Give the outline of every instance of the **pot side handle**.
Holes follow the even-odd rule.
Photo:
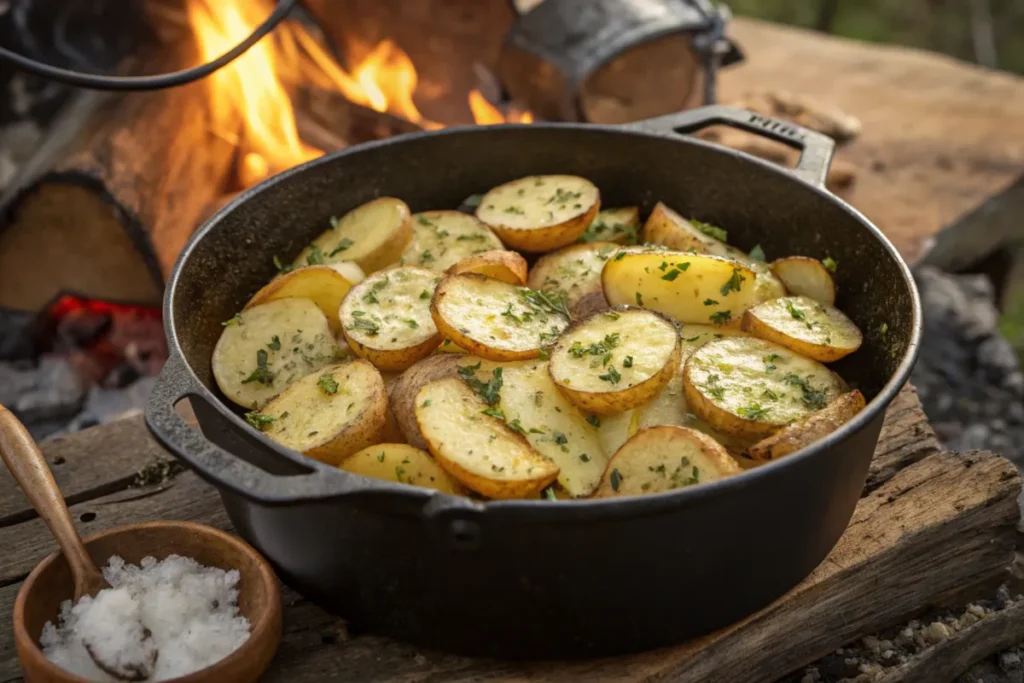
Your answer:
[[[314,498],[334,497],[348,492],[354,484],[341,470],[313,461],[298,463],[285,450],[264,437],[256,435],[236,416],[227,417],[217,416],[226,423],[222,427],[233,431],[232,437],[242,438],[247,449],[265,454],[269,460],[281,462],[297,474],[274,474],[247,462],[207,439],[197,428],[189,424],[175,409],[175,405],[185,397],[193,401],[207,401],[200,394],[198,383],[181,358],[172,352],[147,402],[145,417],[147,426],[156,439],[205,479],[218,486],[266,504],[282,504]]]
[[[828,170],[834,153],[835,141],[828,136],[796,124],[737,108],[720,105],[715,105],[680,112],[629,124],[628,127],[645,132],[661,134],[689,134],[713,125],[724,125],[746,131],[784,144],[802,152],[795,167],[790,172],[813,186],[824,188]]]

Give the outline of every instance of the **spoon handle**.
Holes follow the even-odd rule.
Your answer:
[[[4,406],[0,404],[0,456],[36,511],[47,525],[72,569],[76,600],[83,595],[91,595],[105,587],[105,581],[86,551],[76,531],[69,511],[43,455],[22,423]]]

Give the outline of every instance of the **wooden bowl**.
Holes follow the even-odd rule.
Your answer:
[[[256,550],[238,538],[209,526],[183,521],[162,521],[116,527],[84,539],[84,545],[97,566],[103,567],[111,556],[118,555],[128,563],[137,564],[148,555],[160,560],[172,554],[193,558],[202,565],[239,570],[239,612],[249,620],[251,627],[249,639],[229,656],[213,665],[186,676],[170,679],[176,683],[211,683],[225,681],[244,683],[256,681],[269,665],[280,642],[282,630],[281,604],[278,581],[270,566]],[[72,598],[72,584],[69,566],[59,551],[47,557],[31,572],[18,593],[13,613],[15,642],[24,677],[29,683],[88,683],[87,680],[65,671],[46,659],[38,643],[44,623],[57,620],[60,602]]]

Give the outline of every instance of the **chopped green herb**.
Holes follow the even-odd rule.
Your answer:
[[[295,268],[290,264],[286,265],[282,263],[278,256],[274,255],[273,258],[273,262],[279,274],[285,274],[290,272]]]
[[[334,379],[332,373],[325,373],[318,379],[318,387],[327,394],[332,395],[336,394],[339,389],[339,385]]]
[[[259,431],[265,431],[270,425],[276,421],[275,417],[268,416],[256,411],[254,411],[245,413],[244,417],[247,423]]]
[[[548,487],[543,490],[543,497],[550,501],[556,501],[558,500],[553,487]]]
[[[420,257],[421,262],[424,264],[434,260],[434,256],[432,254],[430,250],[425,250]]]
[[[718,301],[708,298],[704,300],[703,305],[706,306],[712,306],[717,305],[720,303]]]
[[[568,440],[564,433],[557,431],[553,431],[552,435],[554,442],[559,445],[564,445],[568,443]]]
[[[586,421],[596,428],[600,428],[601,424],[600,418],[594,414],[590,414],[586,419]]]
[[[643,306],[643,301],[642,296],[640,292],[636,292],[635,295],[636,301],[638,306]]]
[[[431,295],[427,290],[423,290],[419,296],[420,299],[423,300],[430,299]]]
[[[626,356],[622,364],[624,368],[629,368],[633,366],[633,357],[631,356]]]
[[[725,389],[718,384],[720,377],[716,374],[709,374],[706,381],[706,387],[710,395],[717,399],[722,399],[724,396]]]
[[[773,362],[778,359],[780,355],[772,353],[766,356],[762,359],[766,366],[766,371],[770,372],[771,371],[775,370],[777,366]]]
[[[274,351],[280,351],[281,347],[280,337],[276,335],[272,337],[272,341],[268,344],[268,348]]]
[[[579,457],[580,461],[584,462],[588,462],[591,460],[590,459],[589,455],[584,453],[585,454],[580,454]]]
[[[476,209],[480,204],[482,200],[484,195],[480,194],[475,194],[466,198],[462,203],[461,207],[468,209]]]
[[[603,315],[607,318],[613,320],[618,320],[621,316],[617,313],[613,311],[606,311]]]
[[[346,250],[351,247],[354,243],[352,239],[347,238],[343,238],[328,255],[328,258],[332,257]]]
[[[624,251],[619,251],[614,258],[615,262],[620,260],[626,256],[626,252]]]
[[[534,290],[524,287],[519,287],[520,296],[529,304],[535,308],[564,315],[568,318],[570,315],[564,294]]]
[[[430,220],[421,214],[417,216],[417,220],[420,225],[428,226],[432,226],[434,224]]]
[[[240,313],[236,313],[232,318],[228,320],[221,323],[223,327],[238,325],[242,325],[243,323]]]
[[[700,339],[701,335],[699,334],[695,336],[690,338],[687,338],[683,341],[690,342],[694,342]]]
[[[504,413],[499,409],[493,408],[489,408],[482,411],[481,412],[486,415],[500,419],[504,421],[505,417]]]
[[[456,238],[456,241],[483,241],[487,238],[482,234],[471,234],[469,235],[461,235]]]
[[[369,336],[377,336],[379,333],[379,325],[365,317],[365,313],[358,311],[354,311],[353,314],[354,317],[353,324],[347,327],[346,330],[359,330],[363,331]]]
[[[599,379],[606,381],[612,384],[617,384],[621,380],[621,376],[619,372],[613,366],[609,368],[608,374],[599,375]]]
[[[431,399],[426,399],[422,404],[421,402],[421,407],[429,407],[432,403]]]
[[[826,269],[832,273],[835,273],[837,269],[837,261],[829,256],[822,260],[822,263]]]
[[[754,404],[748,407],[741,407],[737,409],[737,414],[741,417],[743,417],[749,420],[756,421],[765,415],[768,411],[760,406],[759,404]]]
[[[613,469],[610,475],[610,483],[614,491],[618,491],[620,487],[623,478],[621,474],[617,468],[613,468]]]
[[[797,309],[791,300],[786,303],[787,309],[793,318],[797,320],[804,320],[806,316],[804,311],[798,308]]]
[[[395,470],[397,482],[403,483],[403,477],[406,472],[404,468],[400,466],[396,466]]]
[[[879,329],[879,333],[883,336],[887,335],[888,329],[888,324],[884,322],[883,322]]]
[[[475,366],[464,366],[459,368],[458,373],[461,379],[489,405],[492,406],[498,402],[500,390],[503,384],[503,380],[502,375],[503,369],[500,367],[494,369],[492,379],[485,383],[475,377],[475,371],[480,368],[480,361]]]
[[[257,364],[256,368],[242,383],[256,382],[266,385],[271,385],[273,381],[273,374],[269,371],[268,364],[268,355],[265,350],[259,349],[256,354],[257,356]]]
[[[808,378],[802,378],[794,374],[789,374],[784,379],[788,384],[800,387],[802,394],[802,402],[808,407],[817,410],[823,409],[827,404],[827,398],[824,390],[816,390],[812,387]]]
[[[517,215],[525,215],[525,211],[521,207],[513,205],[510,205],[504,209],[505,214],[506,213]]]
[[[746,278],[741,273],[739,268],[734,268],[731,276],[727,282],[723,284],[720,290],[721,294],[723,297],[728,295],[730,291],[734,291],[739,292],[741,288],[741,284]]]
[[[282,420],[288,417],[290,413],[288,412],[290,411],[286,411],[280,415],[278,419],[280,419]]]
[[[338,228],[340,223],[340,219],[335,216],[333,216],[329,218],[329,222],[333,230]]]
[[[716,324],[723,325],[728,323],[732,320],[731,310],[725,310],[713,314],[708,318]]]
[[[702,233],[723,242],[727,242],[727,231],[712,224],[690,218],[690,223]]]
[[[324,262],[324,255],[319,245],[313,244],[310,248],[310,252],[307,256],[307,265],[322,265]]]
[[[760,244],[758,244],[753,247],[749,253],[749,256],[753,259],[760,261],[766,261],[766,256]]]
[[[769,388],[766,388],[761,395],[767,399],[772,400],[778,400],[778,395],[774,391]]]
[[[403,322],[405,322],[409,328],[413,329],[417,329],[419,326],[417,322],[413,319],[403,319]]]
[[[520,422],[519,418],[514,419],[514,420],[507,422],[508,427],[521,434],[526,434],[526,431]]]
[[[378,462],[383,462],[385,458],[385,452],[382,452],[376,456]]]

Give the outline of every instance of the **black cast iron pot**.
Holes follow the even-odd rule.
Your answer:
[[[852,208],[822,189],[833,143],[820,134],[739,110],[713,106],[623,127],[545,124],[450,129],[362,145],[294,168],[248,191],[211,218],[185,247],[169,280],[164,313],[171,355],[146,410],[147,424],[161,442],[219,490],[236,530],[270,559],[285,582],[361,627],[431,647],[475,655],[540,658],[609,655],[679,642],[734,622],[771,602],[808,575],[839,540],[859,499],[887,406],[910,374],[920,336],[920,304],[909,270],[882,233]],[[837,432],[797,454],[722,481],[647,497],[573,502],[509,501],[484,503],[350,474],[282,448],[249,428],[216,388],[209,361],[222,326],[274,272],[273,255],[289,261],[330,219],[379,195],[400,196],[415,211],[455,207],[465,198],[517,177],[548,173],[579,174],[597,183],[605,206],[638,205],[648,212],[659,199],[681,212],[728,228],[730,242],[747,250],[759,242],[769,256],[801,254],[838,261],[838,305],[866,332],[863,348],[834,367],[871,400],[866,409]],[[718,122],[752,131],[801,149],[802,159],[793,171],[680,134]],[[190,428],[173,406],[188,396],[203,432]]]

